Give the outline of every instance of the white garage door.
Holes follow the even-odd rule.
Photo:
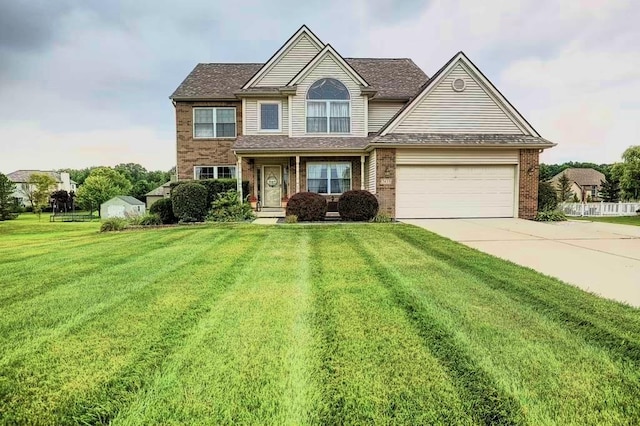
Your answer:
[[[515,197],[515,165],[449,165],[445,166],[423,165],[398,165],[397,170],[396,205],[396,217],[401,218],[460,218],[483,217],[513,217]]]
[[[125,216],[125,207],[121,205],[109,205],[107,210],[107,214],[108,218],[124,218]]]

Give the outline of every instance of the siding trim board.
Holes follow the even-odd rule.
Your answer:
[[[499,91],[469,59],[463,52],[459,52],[428,81],[420,90],[417,96],[398,112],[380,132],[382,136],[396,131],[410,114],[414,112],[421,104],[423,100],[431,94],[449,75],[454,69],[460,66],[462,70],[466,71],[469,76],[495,103],[495,105],[503,111],[519,129],[519,133],[540,137],[537,132],[527,121]],[[457,94],[464,95],[466,91],[455,93]]]

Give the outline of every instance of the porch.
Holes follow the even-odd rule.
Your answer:
[[[248,197],[258,217],[284,217],[288,199],[295,193],[307,191],[319,193],[325,197],[329,204],[329,211],[337,211],[337,200],[343,192],[354,189],[368,189],[369,156],[364,153],[338,153],[334,154],[320,153],[292,153],[288,155],[263,153],[247,155],[236,154],[237,158],[238,182],[249,181],[250,194],[242,194],[241,184],[237,187],[243,198]]]

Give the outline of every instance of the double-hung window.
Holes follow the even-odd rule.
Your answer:
[[[339,194],[351,190],[351,164],[348,162],[324,162],[320,163],[307,163],[307,191],[314,192],[321,194]]]
[[[205,179],[219,179],[236,178],[236,166],[226,165],[224,166],[196,166],[194,169],[194,178],[198,180]]]
[[[325,78],[317,81],[310,87],[307,93],[307,133],[350,133],[350,97],[348,89],[338,80],[330,78]]]
[[[236,138],[236,112],[235,108],[224,107],[206,108],[197,106],[194,110],[194,130],[193,128],[194,138]]]
[[[281,130],[281,103],[278,101],[258,101],[259,113],[259,119],[260,131],[267,132],[277,132]]]

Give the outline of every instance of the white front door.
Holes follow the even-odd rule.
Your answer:
[[[263,166],[263,174],[262,172],[263,180],[263,207],[281,207],[281,197],[282,181],[281,166]]]

